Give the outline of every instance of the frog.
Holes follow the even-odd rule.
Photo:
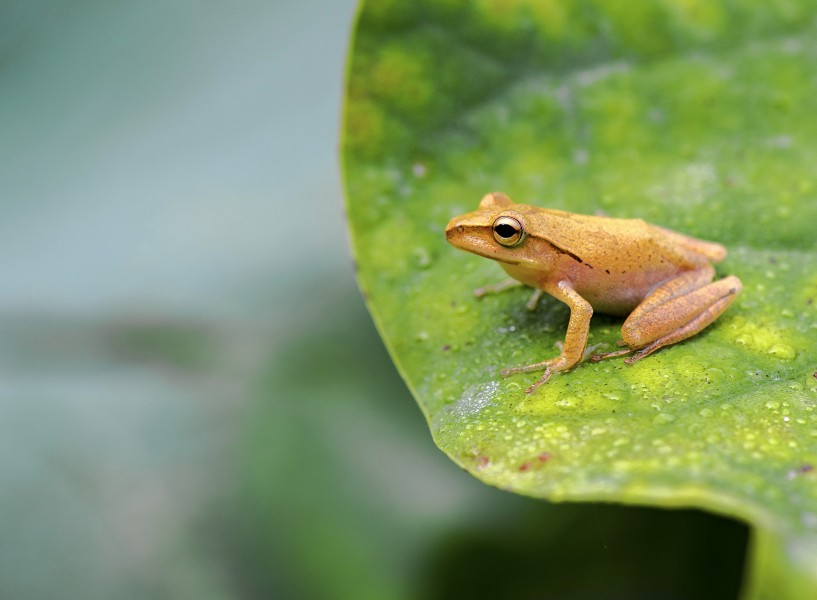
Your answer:
[[[528,395],[547,382],[553,374],[570,370],[584,360],[592,316],[595,312],[624,318],[618,350],[593,354],[588,358],[593,362],[625,355],[625,363],[632,364],[661,349],[694,336],[718,319],[732,304],[743,289],[740,279],[732,274],[716,280],[714,265],[727,257],[727,249],[719,243],[697,239],[642,220],[580,214],[514,202],[503,192],[492,192],[482,197],[477,210],[452,218],[445,228],[446,240],[457,248],[496,261],[510,277],[504,283],[475,290],[477,297],[521,284],[535,289],[527,308],[534,308],[541,294],[547,294],[567,305],[570,311],[565,337],[558,356],[537,363],[501,369],[502,377],[543,370],[541,377],[525,390]]]

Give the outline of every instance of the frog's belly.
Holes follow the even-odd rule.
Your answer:
[[[678,269],[641,272],[633,274],[621,273],[611,273],[607,282],[581,283],[574,284],[574,289],[591,304],[595,312],[616,316],[627,316],[648,296],[659,286],[679,274]]]
[[[674,266],[661,269],[642,270],[630,273],[608,269],[603,266],[590,267],[572,260],[565,260],[555,265],[549,270],[532,268],[516,265],[501,264],[509,275],[527,285],[546,290],[559,281],[570,281],[574,289],[591,304],[595,312],[616,316],[627,316],[656,288],[663,283],[677,276],[685,270]]]
[[[587,300],[591,305],[595,312],[615,316],[627,316],[641,303],[646,296],[638,290],[622,288],[611,288],[603,291],[587,290],[577,290],[581,296]]]

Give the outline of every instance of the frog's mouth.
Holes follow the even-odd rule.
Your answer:
[[[474,254],[502,263],[512,265],[521,265],[522,261],[509,258],[505,257],[495,254],[483,252],[474,248],[467,248],[466,250]]]

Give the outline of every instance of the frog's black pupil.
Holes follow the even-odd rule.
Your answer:
[[[500,224],[495,227],[495,231],[501,238],[506,239],[510,238],[516,235],[517,231],[512,225],[506,224]]]

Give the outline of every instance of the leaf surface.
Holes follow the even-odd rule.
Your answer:
[[[383,338],[428,420],[435,442],[458,464],[490,485],[554,501],[579,500],[698,507],[746,520],[757,530],[749,597],[817,589],[817,174],[817,37],[809,2],[668,1],[627,3],[548,1],[414,2],[395,0],[362,5],[348,75],[343,148],[348,213],[361,286]],[[738,275],[746,288],[732,308],[705,332],[628,367],[620,360],[582,364],[526,397],[524,390],[539,374],[500,378],[499,369],[554,357],[567,325],[568,308],[546,297],[534,313],[525,309],[528,292],[518,289],[476,300],[471,290],[504,277],[496,263],[447,246],[442,230],[450,217],[475,209],[483,193],[502,190],[517,201],[581,213],[638,218],[727,246],[730,253],[717,272]],[[588,343],[612,345],[619,338],[620,320],[596,315]]]

